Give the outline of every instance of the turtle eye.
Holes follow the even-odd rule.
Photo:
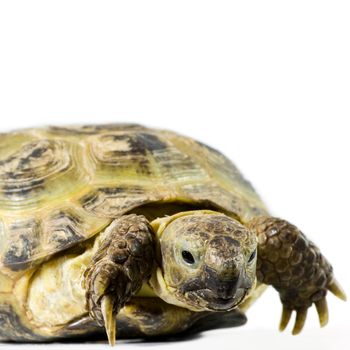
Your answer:
[[[250,256],[248,260],[248,263],[251,263],[254,259],[256,255],[257,249],[255,249]]]
[[[194,264],[195,260],[193,256],[189,251],[185,250],[183,250],[182,253],[182,257],[184,261],[188,264]]]

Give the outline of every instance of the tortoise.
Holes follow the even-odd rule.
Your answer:
[[[299,333],[303,328],[308,308],[315,303],[322,327],[328,322],[326,295],[328,290],[345,301],[345,294],[334,277],[332,267],[316,246],[295,226],[287,221],[271,216],[257,193],[230,160],[216,150],[192,139],[170,131],[147,128],[136,124],[114,124],[36,128],[0,134],[0,341],[37,342],[73,337],[97,337],[106,334],[112,346],[118,333],[118,338],[142,338],[186,334],[215,328],[241,325],[246,322],[245,312],[270,284],[278,291],[283,307],[280,329],[285,329],[293,312],[297,311],[293,334]]]

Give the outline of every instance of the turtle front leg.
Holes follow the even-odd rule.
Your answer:
[[[295,226],[284,220],[271,217],[258,217],[249,222],[248,227],[256,232],[258,240],[257,279],[262,283],[271,285],[279,292],[283,307],[280,329],[282,332],[289,323],[292,311],[296,310],[296,319],[292,334],[300,333],[304,325],[309,307],[315,304],[318,313],[321,327],[328,323],[328,312],[326,296],[328,290],[341,299],[346,300],[345,294],[334,277],[332,267],[316,246]]]
[[[149,279],[151,273],[154,260],[154,235],[152,229],[144,216],[132,214],[123,216],[113,221],[102,235],[101,244],[99,248],[85,272],[84,286],[86,291],[87,306],[91,317],[97,321],[100,325],[104,325],[107,333],[109,344],[114,345],[116,332],[116,316],[119,311],[141,287],[143,282]]]

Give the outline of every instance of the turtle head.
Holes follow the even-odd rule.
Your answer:
[[[231,310],[243,301],[255,284],[257,240],[256,236],[239,222],[221,213],[206,210],[181,213],[167,219],[165,224],[159,226],[161,232],[159,236],[160,258],[162,268],[158,269],[157,278],[158,283],[155,289],[158,295],[166,301],[196,311],[210,310],[215,311],[224,311]]]

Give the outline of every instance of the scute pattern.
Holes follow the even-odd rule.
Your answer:
[[[178,183],[191,181],[198,182],[202,182],[209,179],[206,169],[199,164],[191,157],[181,152],[175,147],[172,145],[165,149],[154,153],[154,160],[159,167],[159,171],[160,177],[163,182],[169,182],[171,183],[178,182]]]
[[[145,188],[135,185],[128,185],[130,186],[110,187],[105,187],[96,189],[82,198],[81,198],[80,202],[83,208],[97,216],[113,218],[117,217],[116,213],[121,214],[138,206],[148,203],[157,201],[162,199],[162,195],[154,191],[149,191]]]
[[[26,210],[30,208],[39,209],[46,203],[65,193],[70,194],[75,190],[82,187],[88,179],[88,173],[78,161],[81,157],[82,149],[79,144],[68,143],[63,140],[49,140],[44,137],[41,139],[35,139],[15,146],[20,147],[4,158],[1,157],[1,148],[0,151],[0,209],[9,210]]]
[[[215,206],[232,213],[240,220],[247,223],[252,217],[265,214],[266,212],[263,207],[256,206],[243,197],[243,198],[234,193],[230,192],[219,186],[208,183],[204,183],[202,184],[186,184],[181,188],[187,197],[194,201],[200,202],[209,208]],[[230,208],[234,208],[234,210],[230,210]]]
[[[4,241],[0,249],[2,258],[2,265],[14,271],[18,271],[26,269],[47,258],[54,253],[70,247],[78,242],[84,241],[92,235],[99,232],[111,221],[92,217],[88,218],[84,217],[82,212],[71,207],[65,206],[61,208],[48,213],[43,218],[35,217],[24,219],[19,218],[4,227],[3,235]]]
[[[76,242],[83,240],[85,237],[83,230],[81,228],[84,223],[83,218],[76,213],[72,210],[66,209],[60,209],[52,214],[47,220],[48,224],[45,230],[46,231],[50,230],[50,235],[45,236],[47,239],[47,244],[56,246],[57,248],[61,246],[66,247],[70,246]]]
[[[34,265],[53,254],[85,240],[103,229],[115,218],[137,207],[150,203],[169,203],[178,202],[218,208],[231,213],[244,222],[254,216],[266,213],[264,206],[252,188],[230,161],[218,152],[189,138],[169,131],[150,129],[134,124],[115,124],[111,125],[91,125],[72,127],[53,127],[45,129],[31,129],[5,134],[0,138],[0,241],[1,265],[13,271],[23,270]]]
[[[12,270],[16,271],[24,269],[28,267],[29,263],[40,247],[40,241],[41,231],[40,222],[33,218],[30,219],[18,220],[10,224],[8,228],[8,241],[10,242],[2,252],[3,258],[3,264],[6,266],[11,266]]]
[[[130,133],[129,134],[121,133],[110,134],[98,136],[97,140],[93,145],[93,150],[96,157],[101,163],[112,164],[119,164],[120,157],[126,156],[133,157],[139,155],[145,155],[149,152],[168,148],[167,144],[159,139],[159,137],[150,133]]]
[[[177,150],[191,158],[192,162],[205,171],[206,178],[199,178],[192,174],[189,183],[190,188],[192,184],[196,188],[204,189],[203,196],[209,197],[211,202],[220,201],[226,205],[220,207],[235,213],[241,212],[245,216],[240,218],[243,222],[247,222],[253,216],[267,214],[267,211],[262,202],[249,181],[247,181],[237,168],[228,158],[218,151],[211,147],[187,137],[164,131],[165,135],[173,143]],[[224,201],[221,197],[221,193],[225,199]],[[233,201],[228,199],[233,197]],[[202,194],[198,193],[199,197]],[[215,189],[213,192],[211,188]]]
[[[150,162],[150,158],[146,156],[153,151],[158,149],[162,149],[168,147],[157,136],[149,133],[133,133],[131,132],[127,134],[118,132],[120,133],[100,135],[93,140],[91,144],[91,152],[97,166],[98,170],[103,171],[118,173],[115,175],[126,173],[131,174],[132,170],[134,170],[135,175],[144,175],[149,176],[152,172],[152,166]]]
[[[232,161],[215,149],[204,144],[197,142],[201,147],[209,165],[209,168],[215,172],[215,176],[225,179],[229,181],[233,181],[241,185],[236,187],[235,186],[235,191],[242,194],[244,196],[248,195],[250,199],[257,195],[253,187],[249,181],[247,181],[238,169],[232,162]]]
[[[24,198],[25,199],[35,191],[45,189],[44,183],[46,179],[54,176],[58,173],[63,172],[70,166],[70,157],[66,149],[65,145],[60,142],[49,140],[39,140],[23,145],[20,150],[8,157],[0,161],[0,183],[2,196],[14,201],[19,201]]]
[[[162,183],[167,182],[177,182],[183,180],[193,180],[194,176],[197,181],[207,178],[206,170],[203,168],[189,156],[180,151],[168,140],[162,135],[150,132],[130,132],[126,133],[118,132],[99,135],[89,141],[91,150],[91,155],[96,165],[96,176],[109,182],[114,178],[146,180],[148,181],[152,178]]]

